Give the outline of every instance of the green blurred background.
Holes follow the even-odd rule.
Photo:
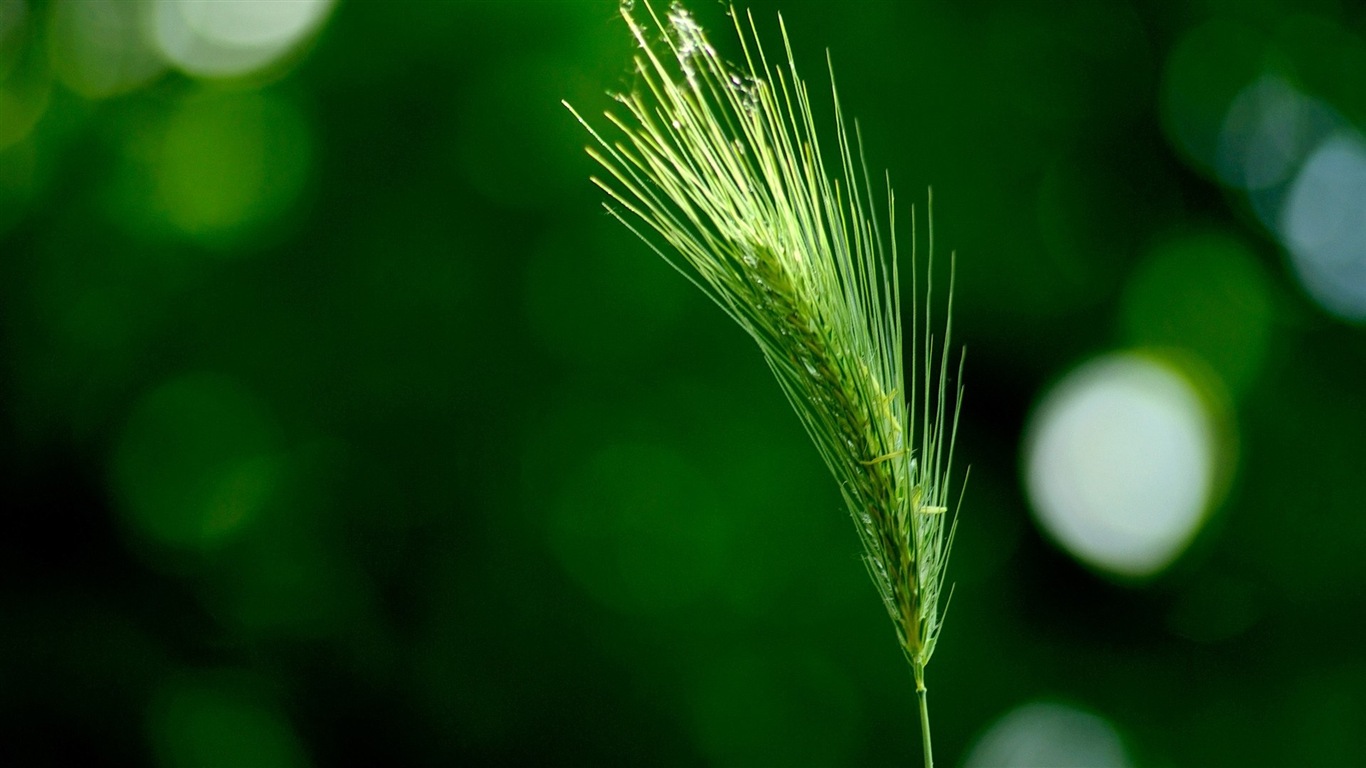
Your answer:
[[[10,765],[907,765],[919,760],[913,686],[864,569],[838,493],[750,341],[603,211],[583,133],[559,100],[595,116],[632,84],[630,43],[613,1],[252,2],[0,0],[0,762]],[[888,168],[907,224],[933,187],[936,247],[958,252],[955,334],[969,349],[959,460],[971,469],[951,573],[957,591],[928,682],[940,764],[993,765],[1011,742],[1040,761],[1173,766],[1366,764],[1366,460],[1366,169],[1366,10],[1344,1],[753,3],[763,37],[776,48],[778,10],[819,98],[828,46],[848,113],[859,117],[871,168]],[[1211,436],[1171,468],[1143,433],[1096,421],[1106,474],[1086,487],[1098,520],[1116,488],[1161,518],[1168,490],[1193,487],[1184,524],[1148,561],[1119,566],[1049,526],[1047,492],[1030,489],[1045,398],[1082,366],[1109,360],[1158,360],[1199,406],[1172,421],[1175,433]],[[694,9],[723,52],[736,55],[723,5],[697,0]],[[1120,544],[1153,529],[1141,517],[1116,523]]]

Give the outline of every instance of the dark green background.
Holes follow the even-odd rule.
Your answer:
[[[602,211],[582,133],[559,100],[595,116],[630,82],[631,46],[613,2],[352,2],[341,1],[313,43],[273,75],[221,83],[170,73],[126,95],[90,101],[57,84],[35,129],[0,155],[0,763],[335,765],[575,764],[904,765],[919,759],[912,684],[863,567],[836,489],[748,339]],[[951,574],[957,592],[929,677],[938,758],[951,767],[1002,712],[1033,699],[1066,701],[1111,719],[1139,765],[1341,765],[1366,763],[1366,514],[1366,336],[1308,300],[1277,243],[1197,151],[1241,86],[1274,71],[1360,125],[1366,114],[1366,14],[1352,2],[786,2],[753,4],[770,47],[781,9],[803,71],[819,85],[829,46],[846,110],[861,120],[870,167],[889,169],[907,222],[933,187],[936,245],[958,252],[957,336],[969,349],[959,456],[972,467]],[[1019,480],[1021,434],[1030,408],[1051,381],[1090,356],[1142,343],[1185,347],[1225,375],[1238,433],[1238,461],[1229,495],[1193,549],[1157,580],[1126,586],[1086,570],[1045,540],[1032,522]],[[1234,251],[1265,304],[1250,353],[1228,356],[1220,275],[1144,270],[1155,253]],[[55,4],[31,3],[29,25],[4,51],[46,65],[44,20]],[[238,143],[254,152],[263,175],[233,199]],[[722,6],[699,0],[695,11],[729,52]],[[1132,309],[1136,275],[1173,310]]]

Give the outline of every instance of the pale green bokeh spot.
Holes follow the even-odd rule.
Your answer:
[[[218,92],[206,90],[184,99],[167,118],[153,168],[155,205],[173,227],[193,238],[213,243],[233,240],[235,236],[280,217],[297,198],[305,182],[312,152],[311,137],[303,119],[293,104],[281,98],[258,92]]]
[[[274,424],[262,404],[231,380],[207,374],[194,374],[170,381],[147,395],[134,409],[115,450],[113,481],[128,520],[137,533],[170,548],[191,550],[212,548],[233,537],[257,515],[273,495],[281,470]]]
[[[587,591],[607,605],[631,613],[670,615],[679,608],[694,602],[717,587],[725,573],[734,548],[734,525],[707,479],[675,453],[656,444],[613,444],[590,456],[575,470],[551,512],[548,528],[551,546],[575,580]]]
[[[47,111],[51,98],[53,78],[43,62],[39,62],[30,49],[22,52],[13,70],[7,73],[0,71],[0,150],[11,147],[27,137]]]
[[[1187,32],[1170,53],[1165,66],[1159,104],[1162,126],[1170,142],[1184,154],[1193,167],[1213,176],[1218,144],[1229,105],[1243,88],[1263,73],[1266,45],[1264,36],[1251,29],[1219,17]]]
[[[1217,232],[1207,232],[1175,239],[1157,247],[1128,282],[1122,310],[1124,339],[1135,346],[1180,347],[1196,354],[1220,377],[1230,393],[1238,396],[1254,382],[1265,363],[1274,315],[1268,277],[1248,247],[1233,237]]]
[[[127,93],[149,83],[166,69],[161,57],[147,43],[144,25],[146,4],[127,0],[59,0],[51,6],[48,19],[48,51],[53,69],[64,85],[87,98],[100,99]]]
[[[223,675],[201,680],[174,680],[163,687],[154,698],[148,716],[148,725],[157,763],[164,768],[302,768],[311,764],[302,745],[279,709],[260,688],[241,676]]]

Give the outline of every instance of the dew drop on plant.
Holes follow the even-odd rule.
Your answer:
[[[703,29],[681,3],[676,1],[670,5],[667,15],[667,19],[674,32],[676,43],[675,48],[680,67],[690,85],[696,88],[698,84],[694,61],[699,54],[709,57],[714,56],[714,50],[707,41]]]
[[[731,90],[737,95],[741,108],[747,113],[752,115],[758,112],[760,106],[759,97],[760,81],[750,75],[732,74],[729,79]]]
[[[635,0],[621,0],[619,7],[622,11],[629,12],[635,9]]]

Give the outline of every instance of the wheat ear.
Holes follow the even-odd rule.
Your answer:
[[[675,2],[662,17],[646,2],[647,24],[637,18],[633,3],[622,4],[621,14],[640,49],[634,63],[639,85],[632,93],[617,96],[625,114],[605,113],[618,138],[611,141],[575,112],[596,143],[587,150],[606,169],[606,179],[593,179],[611,198],[607,209],[713,300],[753,338],[839,486],[862,543],[865,563],[893,624],[916,683],[926,766],[932,761],[924,671],[934,651],[944,616],[939,607],[957,517],[949,514],[949,480],[961,391],[951,389],[947,355],[951,322],[946,322],[942,349],[920,325],[913,248],[910,340],[903,339],[896,240],[885,251],[878,225],[866,208],[873,189],[840,110],[834,76],[834,179],[819,141],[807,87],[797,74],[785,26],[780,21],[787,64],[772,67],[760,43],[752,15],[732,14],[744,64],[726,65],[688,11]],[[931,317],[928,268],[923,323],[928,330]],[[903,341],[912,349],[909,370],[902,369]],[[888,186],[889,225],[895,229],[894,198]]]

